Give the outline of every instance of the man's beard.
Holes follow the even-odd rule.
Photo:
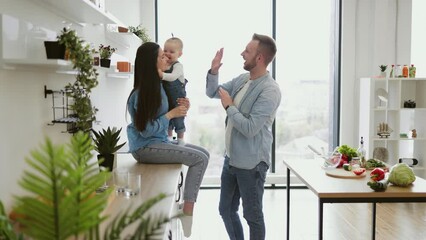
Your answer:
[[[244,66],[244,69],[248,71],[249,71],[255,67],[256,66],[256,62],[252,60],[254,60],[255,59],[251,59],[249,62],[248,60]]]

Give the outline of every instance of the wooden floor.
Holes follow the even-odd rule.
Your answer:
[[[377,205],[376,240],[417,240],[426,239],[426,203],[381,203]],[[324,204],[324,240],[362,240],[371,239],[371,204],[364,203],[348,204]],[[291,193],[291,211],[290,240],[313,240],[318,239],[318,213],[317,198],[309,189],[294,189]],[[227,234],[218,212],[219,190],[206,189],[200,191],[199,198],[196,204],[192,233],[191,240],[228,240]],[[286,235],[286,189],[280,189],[272,190],[266,189],[264,199],[264,209],[267,231],[266,240],[284,240]],[[248,228],[241,214],[246,239],[249,240]]]

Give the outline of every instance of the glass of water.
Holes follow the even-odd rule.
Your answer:
[[[125,195],[129,197],[132,196],[138,195],[141,189],[141,175],[136,173],[128,173],[128,184],[124,191]]]
[[[118,193],[124,193],[128,185],[128,175],[129,173],[127,169],[123,168],[116,168],[113,172],[113,180],[115,187],[115,191]]]

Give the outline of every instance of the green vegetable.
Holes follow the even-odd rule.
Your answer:
[[[343,165],[344,170],[349,171],[353,170],[352,169],[352,165],[346,163],[344,164]]]
[[[389,178],[389,182],[395,185],[404,187],[409,185],[415,181],[416,177],[412,169],[405,163],[398,163],[393,166],[390,171]]]
[[[372,189],[375,191],[385,191],[387,188],[389,182],[388,179],[383,179],[379,181],[370,181],[366,184]]]
[[[338,152],[342,154],[343,155],[347,156],[349,159],[349,161],[352,157],[356,157],[357,155],[356,149],[354,148],[352,148],[347,145],[342,145],[338,147]]]
[[[379,167],[386,167],[386,166],[382,161],[375,159],[371,159],[367,160],[365,167],[367,169],[373,169]]]

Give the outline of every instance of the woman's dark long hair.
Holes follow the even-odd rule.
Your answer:
[[[153,42],[145,42],[138,48],[135,60],[134,73],[134,87],[129,96],[136,90],[138,91],[137,109],[134,118],[134,126],[140,131],[145,130],[147,124],[156,118],[161,104],[161,83],[157,68],[157,62],[159,50],[159,45]]]

